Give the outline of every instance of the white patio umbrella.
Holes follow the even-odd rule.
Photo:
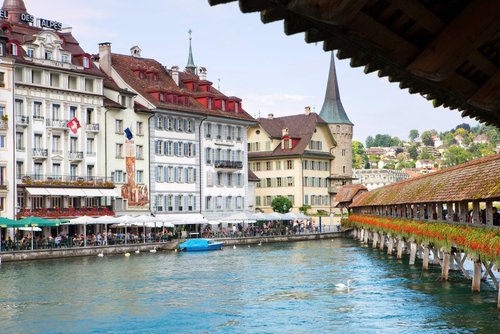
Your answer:
[[[83,225],[84,227],[84,247],[86,247],[87,240],[86,227],[87,224],[92,223],[95,221],[95,217],[94,219],[93,217],[84,215],[70,220],[68,223],[64,223],[64,225]]]
[[[116,222],[120,223],[119,224],[119,226],[124,226],[125,228],[125,244],[127,244],[127,226],[133,225],[137,220],[137,217],[126,215],[118,217],[117,216]]]
[[[146,235],[145,231],[146,223],[155,223],[157,219],[158,218],[148,215],[141,215],[136,217],[136,221],[139,223],[140,222],[142,222],[143,230],[143,242],[146,243]]]
[[[105,244],[107,245],[108,242],[107,237],[107,228],[108,224],[112,224],[116,222],[117,218],[113,216],[109,216],[105,215],[106,216],[102,216],[95,219],[96,224],[104,224],[105,226]]]

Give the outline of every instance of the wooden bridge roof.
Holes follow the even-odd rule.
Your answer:
[[[438,203],[479,200],[500,200],[500,154],[496,155],[474,160],[466,163],[414,178],[393,184],[364,193],[357,197],[351,205],[353,207],[421,203]]]
[[[440,1],[426,0],[239,0],[240,9],[243,13],[260,11],[262,21],[266,23],[283,20],[285,34],[289,35],[304,32],[306,43],[323,42],[325,51],[338,50],[337,56],[341,59],[350,58],[352,67],[365,66],[365,73],[377,71],[380,77],[387,77],[392,82],[399,82],[401,88],[408,88],[410,93],[419,93],[436,105],[460,110],[463,116],[468,116],[489,124],[500,126],[500,0],[444,0]],[[211,5],[232,2],[237,0],[208,0]]]

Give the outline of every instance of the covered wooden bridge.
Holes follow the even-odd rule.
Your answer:
[[[369,243],[391,254],[396,250],[398,258],[402,258],[403,252],[408,252],[410,264],[415,264],[417,258],[422,259],[422,270],[427,270],[432,263],[441,266],[441,278],[447,281],[450,268],[460,270],[465,277],[472,280],[472,291],[480,292],[480,282],[489,279],[499,291],[498,306],[500,310],[500,292],[499,283],[494,271],[500,269],[500,236],[499,215],[495,206],[500,204],[500,154],[472,161],[436,172],[359,194],[349,206],[353,213],[345,224],[354,228],[354,237],[365,243]],[[474,261],[473,275],[463,267],[468,258]]]

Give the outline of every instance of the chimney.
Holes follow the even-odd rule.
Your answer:
[[[172,66],[171,71],[171,76],[174,81],[178,87],[179,85],[179,66]]]
[[[282,131],[282,138],[288,136],[289,132],[289,129],[287,128],[283,128]]]
[[[305,115],[309,115],[311,112],[311,108],[310,106],[306,106],[304,112]]]
[[[267,118],[271,120],[275,119],[274,118],[274,114],[270,113],[270,115],[269,113]]]
[[[107,42],[102,42],[104,43],[99,43],[99,66],[101,70],[109,76],[111,76],[111,43]]]
[[[199,76],[200,80],[206,80],[207,78],[207,71],[205,67],[199,67]]]

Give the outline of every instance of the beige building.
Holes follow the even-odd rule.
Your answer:
[[[298,211],[299,207],[306,205],[311,206],[310,213],[321,211],[331,212],[331,200],[328,186],[333,157],[331,153],[335,143],[328,126],[317,114],[311,112],[308,106],[304,114],[275,118],[271,114],[266,118],[258,119],[259,124],[249,128],[248,137],[250,170],[260,179],[256,189],[255,208],[267,212],[272,211],[271,202],[276,196],[285,196],[291,200],[293,206],[292,211]]]

